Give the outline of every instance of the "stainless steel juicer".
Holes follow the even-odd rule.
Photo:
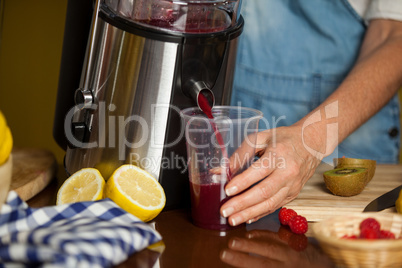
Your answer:
[[[107,179],[116,168],[125,163],[135,164],[145,169],[158,179],[165,191],[167,198],[166,209],[187,206],[189,202],[186,151],[184,132],[179,113],[181,109],[197,105],[198,95],[203,94],[211,104],[229,105],[234,72],[238,37],[242,31],[244,22],[240,14],[241,0],[180,1],[176,0],[101,0],[95,1],[69,0],[54,127],[54,136],[59,145],[66,150],[65,165],[67,173],[71,174],[85,167],[97,167]]]

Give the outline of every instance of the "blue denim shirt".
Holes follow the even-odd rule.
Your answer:
[[[244,0],[242,8],[242,14],[245,20],[245,28],[240,38],[232,100],[232,105],[240,105],[258,109],[263,112],[265,121],[261,122],[260,129],[291,125],[303,117],[327,98],[340,84],[355,63],[366,28],[364,22],[346,0]],[[366,158],[376,160],[380,163],[398,163],[400,139],[399,130],[399,103],[396,95],[384,108],[341,143],[331,156],[323,160],[330,163],[334,157]]]

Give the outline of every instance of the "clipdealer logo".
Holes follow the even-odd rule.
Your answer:
[[[163,105],[154,105],[150,108],[151,118],[150,122],[144,118],[138,115],[132,115],[127,117],[112,115],[116,108],[113,104],[107,106],[104,101],[97,104],[92,104],[89,108],[96,114],[95,118],[96,122],[92,122],[97,129],[95,131],[97,140],[92,139],[88,142],[77,140],[72,131],[71,124],[78,116],[82,116],[81,109],[79,105],[73,107],[66,116],[64,124],[65,133],[66,137],[71,144],[78,148],[90,149],[95,148],[117,148],[119,152],[119,160],[124,160],[127,156],[126,152],[127,148],[135,149],[145,145],[151,148],[159,150],[160,154],[156,154],[159,158],[143,156],[141,153],[134,151],[129,154],[130,161],[138,163],[142,166],[170,168],[180,169],[184,172],[188,170],[190,160],[184,156],[174,155],[162,156],[162,149],[177,145],[185,135],[185,127],[181,123],[177,133],[177,138],[168,144],[164,144],[164,140],[159,140],[155,139],[156,134],[155,129],[150,126],[155,123],[156,118],[168,113],[170,109],[179,114],[181,110],[177,107],[169,104]],[[323,110],[318,110],[311,114],[304,123],[301,131],[302,143],[305,149],[312,155],[321,160],[334,149],[336,154],[336,145],[338,141],[338,123],[335,121],[339,114],[338,108],[338,101],[326,105]],[[323,121],[329,121],[326,125],[326,148],[324,152],[320,152],[309,146],[305,138],[306,129],[314,124]],[[278,168],[286,168],[286,159],[272,152],[268,152],[259,160],[260,168],[268,168],[274,166]],[[263,145],[275,147],[277,142],[277,134],[275,130],[281,120],[287,119],[284,115],[277,118],[273,117],[271,126],[264,116],[259,123],[265,123],[265,128],[274,130],[270,145]],[[127,137],[126,129],[134,124],[140,129],[139,134],[134,141],[131,137]],[[242,162],[240,166],[245,165]],[[237,105],[241,106],[241,102]]]
[[[304,148],[311,154],[317,158],[321,160],[326,156],[330,155],[335,148],[334,154],[336,154],[335,159],[337,156],[338,132],[338,124],[335,119],[338,118],[339,110],[338,101],[329,104],[324,107],[324,111],[320,110],[315,111],[312,115],[311,114],[303,124],[302,129],[302,140]],[[305,141],[305,132],[306,128],[312,125],[322,121],[330,121],[326,125],[326,133],[325,150],[324,152],[320,152],[310,147]]]

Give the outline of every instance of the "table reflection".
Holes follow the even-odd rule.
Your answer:
[[[242,237],[232,237],[229,241],[227,248],[222,250],[220,256],[222,261],[235,267],[324,267],[331,267],[333,266],[327,257],[321,253],[317,247],[308,242],[308,238],[304,235],[293,234],[289,228],[281,226],[277,232],[273,232],[268,230],[252,230],[248,232]]]
[[[159,215],[155,221],[156,228],[161,234],[166,247],[155,267],[205,267],[209,268],[220,267],[334,267],[327,256],[322,253],[315,240],[304,235],[297,235],[292,233],[289,228],[279,224],[277,213],[272,214],[255,223],[232,230],[224,232],[208,230],[196,227],[191,222],[189,211],[184,210],[166,211]]]

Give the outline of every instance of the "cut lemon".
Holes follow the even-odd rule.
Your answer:
[[[153,219],[161,212],[165,205],[166,201],[166,197],[163,188],[153,176],[144,170],[134,165],[123,165],[117,169],[107,181],[105,191],[105,196],[111,199],[123,209],[137,217],[141,220],[146,222]]]
[[[104,190],[105,183],[104,179],[98,170],[93,168],[85,168],[78,171],[72,175],[63,183],[58,192],[56,204],[59,205],[68,203],[72,203],[84,201],[93,201],[102,199]]]
[[[10,129],[7,124],[6,120],[2,112],[0,110],[0,165],[1,165],[7,161],[11,153],[13,145],[13,140],[12,135]]]
[[[111,176],[116,169],[120,164],[117,164],[113,162],[99,162],[93,167],[96,168],[101,173],[105,180],[106,180],[111,177]]]
[[[7,161],[11,153],[13,145],[13,140],[11,132],[9,128],[5,128],[5,132],[4,136],[2,140],[0,140],[0,165],[1,165]]]

